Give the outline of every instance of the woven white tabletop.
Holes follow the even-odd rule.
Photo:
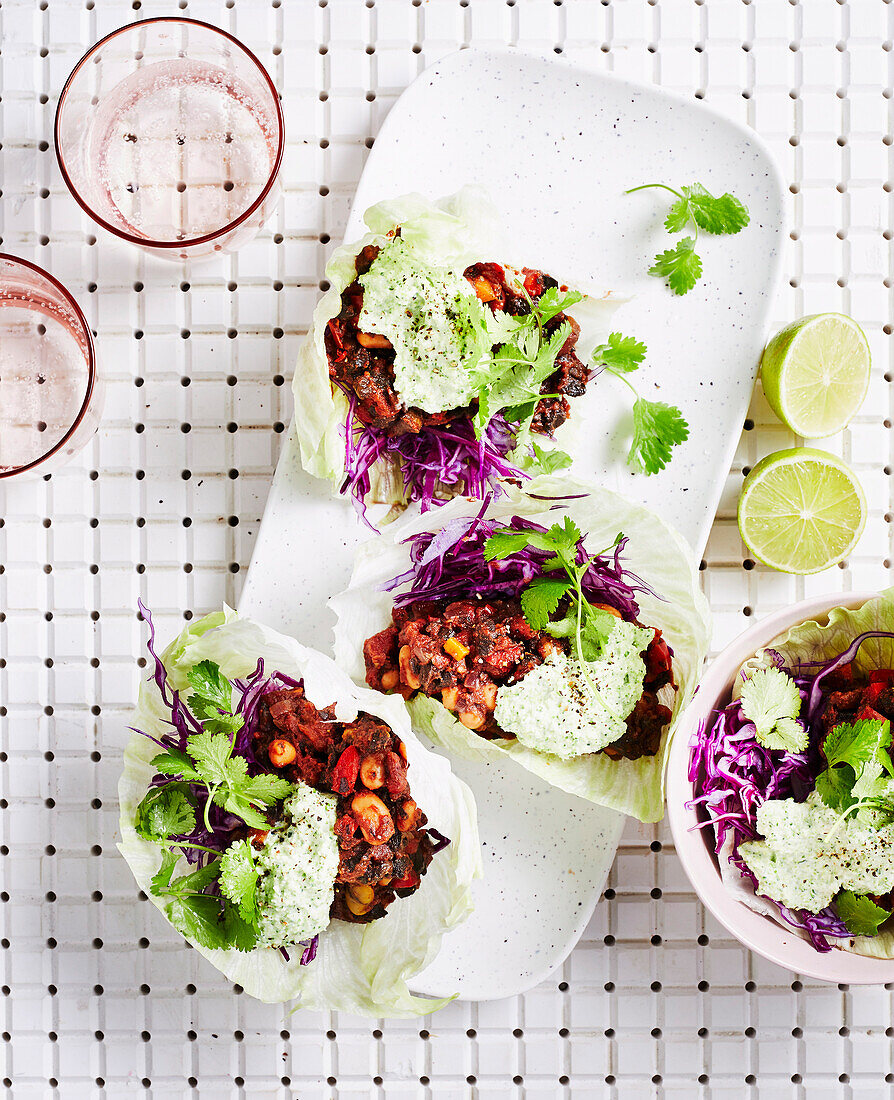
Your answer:
[[[95,330],[109,394],[102,428],[82,456],[52,478],[0,489],[0,963],[5,1095],[56,1098],[153,1096],[349,1098],[556,1097],[751,1097],[767,1100],[880,1097],[893,1090],[891,991],[804,982],[746,952],[704,913],[687,884],[664,827],[628,826],[604,896],[583,939],[556,976],[520,998],[449,1006],[433,1017],[395,1024],[260,1005],[232,988],[173,932],[138,892],[116,849],[116,786],[144,634],[135,612],[139,595],[154,609],[162,635],[239,594],[290,408],[288,378],[315,302],[326,256],[339,237],[366,153],[390,105],[420,69],[463,44],[507,44],[557,55],[694,95],[756,128],[773,148],[789,181],[791,234],[775,322],[826,309],[852,313],[869,334],[875,362],[869,399],[850,429],[827,444],[855,464],[866,490],[871,514],[858,550],[844,566],[803,581],[772,573],[746,559],[733,516],[743,473],[761,456],[794,441],[756,395],[709,543],[703,577],[715,614],[715,650],[757,617],[813,592],[877,588],[888,578],[892,512],[891,239],[894,228],[891,97],[894,5],[882,0],[286,0],[179,0],[183,13],[226,27],[260,55],[282,92],[288,132],[281,207],[260,238],[230,259],[180,267],[153,260],[103,234],[82,213],[64,188],[52,150],[52,118],[60,86],[85,48],[114,27],[178,7],[149,0],[2,0],[0,19],[0,248],[48,267],[78,298]]]

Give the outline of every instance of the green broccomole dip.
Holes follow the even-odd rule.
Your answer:
[[[791,799],[767,800],[756,811],[756,827],[765,839],[741,843],[738,852],[758,880],[758,891],[790,908],[819,912],[831,904],[841,889],[864,895],[883,895],[894,889],[894,825],[878,829],[853,818],[845,818],[824,804],[815,791],[801,804]]]
[[[498,692],[494,717],[499,726],[530,748],[568,759],[599,751],[626,734],[626,721],[642,694],[646,670],[642,655],[654,637],[655,630],[617,619],[598,659],[585,662],[586,673],[599,695],[594,694],[584,675],[584,665],[578,660],[561,653],[552,655],[515,684],[501,687]]]
[[[339,863],[339,855],[335,830],[337,796],[321,793],[299,781],[292,795],[283,803],[283,818],[269,833],[256,858],[258,872],[259,946],[280,947],[308,939],[328,927]]]
[[[386,336],[395,350],[395,390],[406,406],[433,413],[464,407],[471,402],[476,393],[470,373],[488,351],[486,311],[463,273],[428,264],[399,236],[386,243],[367,272],[358,277],[364,292],[362,309],[357,323],[361,331]]]

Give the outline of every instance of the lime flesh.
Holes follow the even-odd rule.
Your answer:
[[[764,391],[772,410],[793,432],[805,438],[815,439],[835,434],[847,425],[861,406],[868,388],[870,373],[870,351],[864,332],[852,319],[842,314],[826,313],[803,318],[780,331],[768,344],[762,356],[761,374]]]
[[[863,531],[866,515],[866,504],[863,491],[853,472],[842,460],[824,452],[808,448],[796,448],[777,452],[761,460],[747,476],[739,502],[738,523],[742,539],[755,559],[780,571],[796,574],[815,573],[838,563],[850,553]]]

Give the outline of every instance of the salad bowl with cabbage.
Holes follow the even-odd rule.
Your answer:
[[[457,497],[436,512],[401,520],[361,548],[349,589],[330,600],[337,615],[335,658],[356,680],[406,699],[415,728],[452,753],[477,760],[511,759],[564,791],[650,822],[663,817],[666,752],[679,714],[692,694],[709,639],[708,607],[699,587],[690,552],[682,538],[649,510],[606,489],[569,478],[538,477],[523,490],[509,486],[501,497],[481,503]]]
[[[894,758],[891,724],[894,714],[894,588],[853,607],[837,607],[787,628],[740,665],[730,692],[696,727],[689,750],[688,775],[692,795],[691,808],[713,851],[725,890],[731,898],[778,925],[820,955],[842,952],[879,959],[894,959]],[[851,981],[850,972],[839,969],[835,975],[816,972],[821,976]]]
[[[481,872],[475,805],[469,789],[453,775],[446,760],[422,748],[400,702],[357,687],[327,658],[226,608],[192,623],[158,656],[150,614],[140,605],[149,629],[150,674],[141,687],[119,787],[121,850],[140,887],[173,926],[227,978],[261,1001],[296,1000],[301,1007],[344,1010],[380,1017],[410,1017],[435,1010],[447,1001],[412,995],[408,983],[436,956],[443,934],[471,913],[471,883]]]
[[[506,262],[516,249],[499,238],[497,213],[485,191],[466,188],[436,203],[414,194],[377,204],[366,212],[367,235],[334,251],[326,269],[327,288],[315,310],[311,331],[299,354],[294,377],[295,427],[304,469],[350,495],[364,518],[367,504],[383,503],[397,510],[416,500],[423,511],[458,494],[479,498],[500,492],[505,479],[521,482],[568,466],[582,415],[577,406],[597,374],[607,369],[628,381],[647,353],[643,343],[607,330],[617,299],[608,294],[591,295],[563,284],[545,272]],[[634,427],[630,458],[635,467],[654,474],[669,461],[672,447],[686,439],[688,431],[679,409],[638,398],[633,407]]]

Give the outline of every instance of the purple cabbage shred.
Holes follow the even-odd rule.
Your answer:
[[[491,419],[481,440],[476,439],[471,416],[464,415],[444,425],[426,425],[420,432],[391,436],[360,421],[355,414],[357,400],[350,388],[340,385],[348,401],[349,408],[345,426],[345,478],[340,490],[343,495],[350,491],[355,509],[368,525],[365,502],[371,486],[371,470],[382,459],[392,461],[400,468],[408,501],[419,501],[422,512],[445,503],[446,497],[461,493],[479,499],[491,494],[502,495],[502,480],[526,480],[530,477],[506,458],[515,445],[515,435],[509,423],[499,414]]]
[[[418,599],[445,600],[466,599],[473,595],[497,598],[516,598],[537,577],[542,575],[544,563],[553,556],[551,552],[528,547],[500,560],[486,562],[483,544],[498,530],[546,532],[545,527],[519,516],[513,517],[507,522],[484,518],[491,498],[487,496],[477,516],[457,518],[449,521],[436,533],[424,532],[407,539],[411,562],[410,568],[385,585],[387,591],[401,590],[394,597],[395,606],[401,606]],[[627,538],[622,538],[615,546],[593,560],[582,581],[583,592],[589,602],[611,605],[629,620],[638,618],[637,592],[657,596],[644,580],[624,567],[622,560]],[[588,555],[582,538],[578,545],[577,562],[583,565]]]

